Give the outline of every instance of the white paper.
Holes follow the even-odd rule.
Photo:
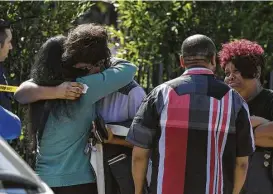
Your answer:
[[[82,92],[83,93],[85,94],[87,91],[89,87],[85,84],[82,84],[84,88]]]
[[[111,129],[113,134],[119,136],[125,136],[123,137],[127,136],[128,132],[129,132],[129,128],[123,126],[117,125],[106,124],[107,128],[110,128]]]

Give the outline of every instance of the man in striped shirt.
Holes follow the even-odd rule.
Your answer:
[[[155,88],[144,100],[131,126],[127,139],[130,143],[134,144],[133,155],[133,176],[135,184],[135,194],[142,194],[150,150],[152,150],[153,169],[151,187],[153,194],[239,194],[245,180],[248,166],[248,156],[252,154],[255,149],[252,128],[249,119],[248,106],[236,92],[221,81],[217,80],[213,73],[216,66],[216,49],[212,40],[204,35],[194,35],[186,39],[182,45],[181,65],[186,68],[184,74]]]

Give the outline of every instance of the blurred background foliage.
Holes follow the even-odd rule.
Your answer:
[[[254,2],[241,1],[241,2],[232,1],[204,2],[198,1],[194,2],[184,1],[146,2],[136,1],[132,2],[128,1],[120,1],[113,4],[117,7],[118,17],[118,28],[111,28],[112,35],[118,40],[119,45],[118,56],[132,61],[140,66],[140,76],[139,80],[145,88],[152,88],[161,83],[172,78],[176,77],[183,72],[179,65],[179,57],[181,44],[186,37],[197,33],[204,34],[212,38],[219,50],[222,44],[231,40],[243,38],[256,41],[264,47],[267,59],[266,68],[266,74],[272,70],[273,56],[273,24],[270,22],[273,15],[273,2],[258,1]],[[222,71],[218,68],[218,74],[222,76]]]
[[[80,23],[94,22],[107,25],[110,33],[110,43],[113,55],[127,59],[139,66],[139,70],[136,79],[148,92],[157,85],[165,81],[178,76],[183,72],[179,64],[179,59],[181,43],[186,37],[198,33],[204,34],[212,38],[219,51],[221,44],[236,39],[245,38],[259,43],[264,47],[266,54],[266,75],[273,69],[273,24],[271,20],[273,16],[273,2],[260,1],[246,2],[227,1],[207,2],[198,1],[194,2],[183,1],[94,1],[4,1],[0,3],[0,18],[12,21],[13,35],[13,44],[14,48],[9,57],[4,63],[10,85],[18,85],[29,78],[29,73],[35,54],[43,42],[50,37],[60,34],[67,34],[68,30]],[[13,111],[24,121],[22,137],[18,140],[13,142],[13,146],[28,163],[33,164],[33,152],[29,148],[29,143],[26,137],[27,118],[25,120],[25,108],[13,102]],[[218,67],[218,74],[222,76],[222,71]]]

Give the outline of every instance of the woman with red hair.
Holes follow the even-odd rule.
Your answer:
[[[258,44],[245,39],[241,39],[223,45],[219,55],[221,65],[225,72],[225,81],[228,85],[236,90],[244,99],[248,103],[250,115],[255,137],[256,150],[251,159],[248,173],[242,194],[273,194],[272,174],[273,140],[273,90],[263,89],[263,72],[265,60],[264,59],[264,49]]]

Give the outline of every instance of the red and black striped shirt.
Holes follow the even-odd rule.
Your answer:
[[[190,68],[183,75],[173,80],[167,82],[154,89],[146,98],[143,102],[133,122],[126,140],[137,146],[148,149],[152,149],[152,157],[153,167],[151,187],[153,194],[228,194],[232,193],[234,180],[235,161],[236,157],[249,156],[255,149],[252,129],[249,118],[248,106],[239,94],[221,81],[216,79],[212,71],[205,68]]]

